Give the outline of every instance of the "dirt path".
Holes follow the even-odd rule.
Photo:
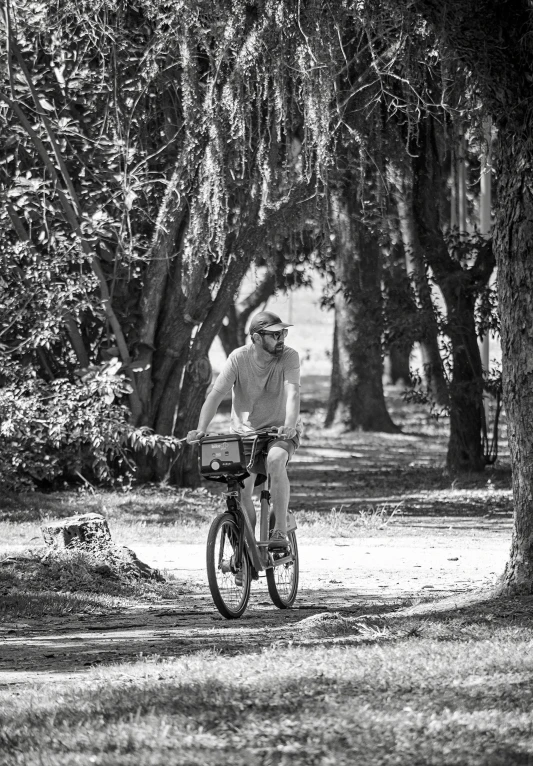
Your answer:
[[[275,609],[270,601],[264,579],[254,584],[249,609],[240,621],[224,621],[214,608],[207,588],[204,563],[205,545],[136,545],[136,552],[146,562],[169,571],[183,584],[183,593],[178,602],[172,601],[105,617],[74,616],[70,618],[5,623],[1,624],[0,684],[19,684],[77,674],[94,665],[133,660],[140,655],[172,656],[209,649],[222,653],[259,650],[263,647],[290,640],[300,620],[317,612],[334,611],[359,615],[381,613],[424,599],[435,598],[457,594],[492,583],[503,568],[509,545],[509,523],[502,522],[489,529],[472,528],[472,518],[455,518],[453,526],[434,519],[417,519],[417,526],[393,528],[367,536],[320,541],[303,538],[300,543],[301,561],[300,593],[294,609],[283,611]]]

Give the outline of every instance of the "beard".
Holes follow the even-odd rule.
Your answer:
[[[284,343],[276,343],[274,349],[269,348],[266,343],[264,339],[263,340],[262,347],[269,355],[274,356],[281,356],[284,350]]]

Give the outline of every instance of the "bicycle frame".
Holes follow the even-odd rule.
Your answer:
[[[236,564],[238,569],[241,565],[241,561],[245,550],[241,550],[244,541],[251,564],[256,572],[264,571],[269,568],[282,565],[291,561],[293,556],[289,555],[276,559],[268,549],[269,539],[270,505],[270,475],[262,487],[260,494],[260,507],[259,540],[256,540],[255,533],[245,508],[243,507],[241,499],[241,480],[237,477],[226,475],[227,490],[226,494],[228,511],[234,515],[239,531],[245,533],[240,535],[240,541]],[[243,439],[253,439],[251,454],[247,467],[248,471],[253,465],[260,440],[266,436],[275,436],[277,434],[263,431],[244,436]],[[287,518],[287,531],[296,530],[296,523],[292,512],[288,511]]]
[[[227,500],[228,510],[234,514],[240,530],[245,530],[240,539],[244,541],[252,565],[257,572],[263,571],[268,568],[285,564],[293,560],[290,555],[275,559],[268,550],[269,538],[270,503],[270,490],[262,488],[260,495],[260,522],[259,527],[260,539],[256,540],[255,533],[245,508],[242,506],[239,482],[235,480],[229,479],[228,484]],[[288,511],[287,526],[288,531],[297,529],[293,513]],[[238,550],[238,563],[239,564],[244,551]]]

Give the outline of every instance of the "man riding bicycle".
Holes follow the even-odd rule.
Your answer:
[[[290,486],[287,474],[287,464],[299,445],[301,430],[299,417],[300,401],[300,366],[298,352],[284,344],[290,324],[284,323],[275,313],[263,311],[253,317],[249,329],[251,344],[240,347],[230,354],[205,401],[201,411],[197,428],[188,433],[187,440],[190,444],[205,436],[222,400],[232,389],[231,431],[240,434],[261,430],[274,430],[278,434],[267,441],[264,452],[260,450],[248,477],[244,479],[242,501],[253,528],[257,520],[252,498],[254,486],[264,480],[265,475],[271,475],[271,497],[275,523],[270,538],[269,549],[288,549],[287,530],[287,514],[290,492]]]

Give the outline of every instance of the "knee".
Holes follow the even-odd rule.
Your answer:
[[[267,463],[267,469],[270,474],[275,476],[279,476],[286,472],[286,468],[288,457],[287,453],[284,449],[273,450],[268,454]]]

